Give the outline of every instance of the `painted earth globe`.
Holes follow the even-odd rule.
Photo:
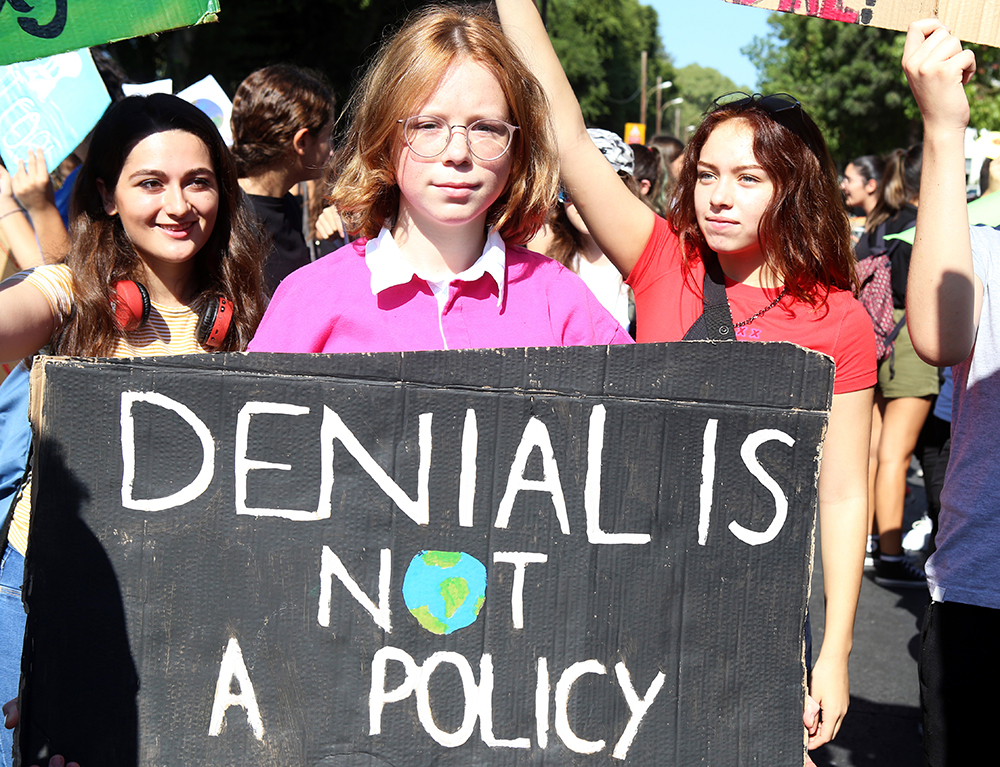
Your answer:
[[[477,618],[485,601],[486,581],[486,568],[479,560],[465,552],[437,551],[422,551],[411,560],[403,580],[402,592],[405,603],[410,612],[424,629],[435,634],[446,635],[472,624]]]

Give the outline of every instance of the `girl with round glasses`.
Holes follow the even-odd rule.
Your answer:
[[[558,187],[557,166],[543,90],[494,22],[474,11],[431,6],[415,14],[381,50],[352,99],[352,121],[336,160],[338,173],[330,198],[351,230],[362,238],[292,274],[281,283],[250,347],[251,351],[342,352],[601,344],[629,342],[628,334],[602,307],[579,278],[560,265],[521,247],[543,224]]]
[[[848,659],[863,568],[867,521],[867,463],[873,389],[876,379],[874,336],[870,318],[853,294],[856,283],[849,228],[832,162],[819,130],[791,95],[734,94],[719,100],[689,142],[668,221],[656,215],[614,180],[614,173],[588,139],[580,109],[531,0],[497,0],[502,26],[544,85],[552,106],[563,181],[591,234],[634,289],[639,341],[672,341],[708,335],[702,315],[710,285],[725,287],[720,304],[729,306],[734,323],[725,326],[730,339],[788,341],[828,354],[836,363],[833,403],[823,450],[818,490],[826,609],[823,645],[811,673],[804,720],[811,749],[835,736],[848,706]]]

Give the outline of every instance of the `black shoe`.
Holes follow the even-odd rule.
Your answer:
[[[869,548],[867,548],[864,563],[865,569],[870,569],[875,567],[881,556],[880,547],[877,538],[873,543],[869,544]]]
[[[921,568],[905,557],[896,561],[887,561],[884,557],[877,560],[875,564],[875,581],[878,585],[897,588],[927,588],[926,576]]]

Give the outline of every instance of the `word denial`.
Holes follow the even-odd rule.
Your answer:
[[[144,511],[164,511],[193,502],[208,490],[215,476],[216,441],[208,426],[186,405],[160,393],[127,391],[121,394],[121,444],[123,465],[121,500],[123,508]],[[252,401],[245,404],[237,415],[235,447],[235,505],[237,514],[281,518],[297,521],[319,521],[331,518],[335,444],[340,442],[361,468],[414,524],[426,526],[431,522],[429,480],[433,450],[432,439],[433,413],[421,413],[418,418],[419,464],[415,497],[406,492],[372,456],[336,411],[325,405],[318,437],[321,451],[317,506],[314,510],[253,507],[248,498],[248,477],[253,471],[288,472],[293,466],[248,455],[252,419],[263,414],[293,419],[310,414],[308,407],[286,403]],[[136,431],[133,409],[138,402],[175,412],[190,426],[202,446],[201,467],[192,481],[165,497],[137,498],[133,487],[137,476]],[[524,427],[507,476],[505,489],[492,521],[496,529],[508,529],[516,497],[524,491],[547,494],[561,535],[572,535],[563,482],[547,425],[537,417],[530,417]],[[586,472],[583,497],[587,541],[596,545],[644,545],[652,542],[649,532],[609,532],[602,529],[600,508],[606,416],[604,404],[591,407],[587,437]],[[739,454],[745,467],[773,497],[776,512],[765,530],[750,530],[732,519],[727,529],[737,538],[752,547],[771,542],[781,530],[788,514],[788,497],[757,459],[757,451],[765,442],[776,441],[792,448],[796,440],[779,429],[759,429],[746,436]],[[465,410],[459,474],[458,515],[460,527],[474,527],[479,432],[474,408]],[[716,478],[718,418],[707,419],[704,429],[700,495],[699,544],[707,544]],[[540,453],[543,477],[535,480],[526,476],[529,459],[536,450]]]

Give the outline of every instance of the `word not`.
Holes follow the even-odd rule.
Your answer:
[[[507,739],[497,738],[494,732],[493,692],[494,688],[494,668],[491,654],[483,654],[480,659],[478,684],[470,662],[459,653],[448,651],[435,652],[420,665],[403,649],[385,645],[376,652],[372,662],[371,688],[369,698],[369,735],[381,735],[383,711],[387,705],[415,697],[418,720],[429,736],[440,745],[451,748],[462,746],[471,736],[478,720],[482,742],[489,747],[531,749],[531,738],[524,736]],[[592,754],[607,749],[606,739],[585,740],[572,729],[569,716],[569,704],[574,685],[585,675],[607,676],[607,668],[595,658],[572,664],[562,672],[556,684],[554,699],[555,714],[554,723],[555,734],[568,749],[581,754]],[[630,712],[629,722],[612,749],[611,758],[625,759],[643,720],[663,686],[666,676],[659,670],[642,697],[636,692],[626,665],[619,661],[614,668],[616,680]],[[453,733],[440,728],[434,720],[428,685],[434,672],[445,663],[458,670],[464,695],[464,714],[461,725]],[[551,688],[547,657],[538,657],[536,662],[535,713],[535,742],[539,748],[547,748],[549,740]],[[387,666],[391,661],[403,666],[404,678],[394,689],[386,689]]]
[[[208,489],[215,475],[215,439],[206,425],[185,405],[157,392],[122,392],[121,397],[121,443],[123,463],[121,501],[124,508],[145,511],[164,511],[193,501]],[[251,471],[291,471],[291,465],[248,457],[250,428],[254,417],[263,414],[297,417],[311,413],[308,407],[285,403],[250,401],[242,407],[237,417],[235,447],[235,505],[237,514],[280,517],[298,522],[331,518],[335,443],[339,442],[378,486],[414,524],[427,525],[430,520],[429,478],[432,453],[432,412],[418,415],[418,463],[416,497],[411,497],[377,462],[336,412],[324,405],[320,433],[320,478],[316,510],[256,508],[248,505],[248,477]],[[134,407],[139,401],[172,411],[188,423],[201,443],[202,463],[194,480],[167,496],[156,498],[135,498],[136,461]],[[531,417],[525,426],[508,473],[505,489],[492,526],[507,530],[516,496],[521,492],[539,492],[549,495],[561,534],[572,535],[560,473],[547,426],[538,417]],[[609,532],[601,529],[600,512],[602,465],[606,408],[600,403],[591,409],[587,440],[587,468],[584,483],[583,500],[587,539],[590,544],[644,545],[651,542],[651,534],[642,532]],[[761,429],[746,436],[741,449],[742,463],[775,499],[775,516],[765,531],[750,530],[733,520],[728,527],[731,533],[748,545],[763,545],[777,537],[787,516],[788,498],[756,458],[756,452],[764,442],[777,441],[791,447],[795,440],[778,429]],[[462,438],[458,507],[460,527],[473,527],[477,469],[478,435],[476,412],[471,408],[466,411]],[[704,434],[699,529],[699,544],[707,545],[715,483],[717,419],[707,420]],[[529,458],[536,449],[541,455],[542,479],[529,479],[525,475]]]
[[[53,39],[59,37],[64,31],[68,16],[68,0],[55,0],[56,9],[53,19],[47,23],[41,25],[35,18],[19,16],[17,21],[22,30],[28,34],[38,38],[47,39]],[[32,13],[33,7],[23,0],[0,0],[0,12],[2,12],[5,4],[9,4],[12,9],[21,14]]]
[[[324,627],[330,627],[333,595],[333,577],[337,578],[352,596],[369,614],[377,626],[387,633],[392,633],[392,622],[389,596],[391,589],[392,553],[388,548],[380,550],[380,560],[377,602],[368,596],[349,572],[338,555],[324,544],[321,555],[320,588],[317,622]],[[547,555],[534,552],[493,552],[493,563],[513,564],[515,569],[511,595],[511,616],[513,627],[521,630],[524,626],[523,614],[525,571],[528,564],[542,564],[547,562]]]

